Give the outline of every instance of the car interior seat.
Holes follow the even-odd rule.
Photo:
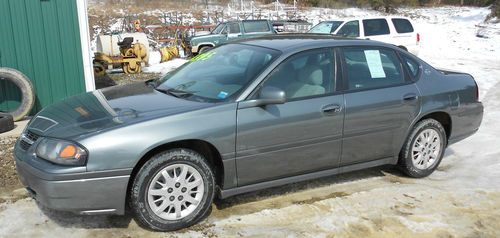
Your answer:
[[[288,98],[294,98],[311,96],[315,95],[324,94],[326,90],[323,84],[323,71],[320,67],[316,66],[311,66],[313,67],[308,67],[304,69],[299,72],[299,76],[297,80],[289,85],[286,91]]]

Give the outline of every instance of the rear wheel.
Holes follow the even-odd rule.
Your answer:
[[[209,214],[214,195],[215,185],[214,176],[211,168],[203,156],[191,150],[185,149],[173,149],[158,154],[145,163],[138,173],[132,185],[130,196],[131,207],[139,224],[146,228],[159,231],[172,231],[190,226],[198,222],[204,218]]]
[[[433,119],[425,119],[416,124],[406,142],[400,154],[399,162],[399,166],[403,172],[409,176],[417,178],[428,176],[437,168],[442,159],[446,146],[446,134],[442,125],[437,121]]]

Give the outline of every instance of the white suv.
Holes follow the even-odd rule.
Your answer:
[[[374,17],[372,18],[346,19],[340,20],[325,21],[321,22],[309,30],[308,33],[314,33],[331,34],[340,36],[374,40],[392,44],[404,49],[418,56],[420,41],[420,35],[415,29],[410,19],[403,17]]]

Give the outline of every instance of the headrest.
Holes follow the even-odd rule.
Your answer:
[[[309,70],[307,70],[305,71],[309,73],[308,74],[304,74],[305,77],[301,77],[301,80],[306,83],[308,84],[315,85],[322,85],[323,83],[323,73],[321,69],[317,68]]]

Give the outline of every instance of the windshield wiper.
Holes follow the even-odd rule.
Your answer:
[[[193,92],[189,92],[175,89],[173,88],[167,89],[155,88],[155,90],[175,97],[180,98],[188,97],[193,95]]]
[[[152,88],[156,88],[158,85],[158,80],[160,79],[156,78],[155,79],[151,79],[146,81],[145,82],[146,85],[152,87]]]

